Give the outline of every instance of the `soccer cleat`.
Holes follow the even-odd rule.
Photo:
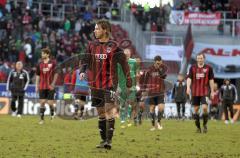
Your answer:
[[[39,123],[40,125],[44,124],[44,120],[40,120]]]
[[[76,120],[78,120],[79,119],[77,115],[75,115],[72,117]]]
[[[131,127],[132,125],[133,124],[129,123],[128,122],[127,127]]]
[[[55,117],[54,115],[50,117],[51,122]]]
[[[124,119],[123,121],[122,119],[121,123],[125,123]]]
[[[197,128],[196,133],[201,133],[201,128]]]
[[[112,146],[112,145],[111,141],[107,141],[107,142],[104,146],[105,149],[111,150]]]
[[[157,128],[153,127],[149,130],[151,131],[155,131],[156,129]]]
[[[207,126],[205,124],[203,131],[203,133],[207,133]]]
[[[105,141],[101,141],[100,144],[96,145],[96,148],[105,148],[105,145],[108,143]]]
[[[230,122],[232,124],[234,124],[234,120],[232,118]]]
[[[18,113],[17,118],[21,118],[21,115],[19,114]]]
[[[162,130],[163,128],[158,122],[157,124],[157,128],[158,130]]]
[[[225,124],[229,124],[229,121],[227,120],[224,121]]]
[[[127,127],[125,125],[121,125],[120,127],[121,129],[125,129]]]
[[[12,117],[16,117],[17,116],[16,112],[12,112],[11,116],[12,114]]]

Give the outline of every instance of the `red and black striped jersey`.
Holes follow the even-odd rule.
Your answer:
[[[49,60],[48,63],[44,63],[42,60],[37,67],[36,75],[40,76],[39,87],[40,90],[45,89],[49,89],[49,87],[52,83],[54,76],[54,75],[56,72],[56,62],[53,60]]]
[[[121,64],[122,68],[127,80],[126,84],[127,88],[132,86],[132,81],[131,81],[129,68],[125,54],[123,52],[114,41],[110,41],[102,43],[97,41],[93,41],[88,44],[87,52],[83,61],[86,66],[88,69],[91,77],[88,77],[89,83],[92,88],[100,89],[104,89],[107,90],[112,88],[116,89],[118,84],[117,64]],[[83,69],[84,71],[87,69]]]
[[[210,65],[205,65],[202,67],[201,68],[196,65],[192,65],[189,70],[188,77],[189,78],[192,80],[191,83],[191,92],[192,96],[207,96],[209,93],[209,80],[215,79],[214,78],[214,74],[212,69]]]
[[[155,66],[154,65],[150,66],[146,74],[145,82],[146,88],[150,95],[158,94],[163,92],[165,91],[165,87],[164,80],[166,78],[167,74],[167,69],[168,69],[166,65],[162,64],[159,68],[155,68]]]

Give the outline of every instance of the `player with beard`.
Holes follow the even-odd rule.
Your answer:
[[[129,68],[125,54],[124,55],[123,50],[118,47],[115,41],[110,40],[111,30],[111,24],[106,20],[99,20],[95,26],[94,33],[96,40],[89,43],[85,57],[83,61],[85,62],[85,67],[80,75],[80,78],[84,78],[88,69],[89,75],[88,80],[91,88],[92,106],[96,107],[99,117],[98,125],[102,141],[95,147],[102,148],[111,149],[112,145],[112,139],[114,131],[115,119],[115,112],[117,111],[117,107],[114,103],[114,94],[113,92],[117,90],[118,83],[117,66],[118,64],[121,65],[127,81],[126,85],[129,89],[133,85],[130,77]]]
[[[161,56],[155,56],[154,59],[154,64],[149,67],[147,73],[146,71],[145,83],[148,94],[150,105],[150,113],[152,121],[152,128],[149,130],[153,131],[156,129],[162,130],[163,126],[162,128],[161,120],[163,116],[164,108],[164,100],[165,84],[164,79],[166,78],[167,74],[167,67],[163,62]],[[159,107],[158,108],[158,113],[157,124],[155,121],[155,106]]]
[[[46,102],[50,107],[50,111],[51,119],[55,118],[54,117],[54,106],[55,86],[57,80],[58,74],[56,70],[56,63],[55,61],[50,59],[50,53],[51,55],[50,49],[46,48],[44,48],[41,53],[42,59],[42,60],[37,67],[36,76],[36,93],[40,92],[39,93],[40,105],[40,120],[39,124],[43,124],[44,122],[44,118],[45,106]]]

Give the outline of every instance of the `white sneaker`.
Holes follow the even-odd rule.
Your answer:
[[[16,112],[12,112],[11,116],[12,114],[12,117],[16,117],[17,115],[17,113]]]
[[[40,125],[44,124],[44,120],[40,120],[39,123]]]
[[[17,118],[21,118],[21,115],[19,114],[18,113]]]
[[[224,121],[225,124],[229,124],[229,121],[227,120]]]
[[[234,120],[232,118],[230,122],[232,123],[230,124],[234,124]]]
[[[163,128],[158,122],[157,124],[157,128],[158,130],[162,130]]]
[[[153,127],[149,130],[151,131],[155,131],[156,129],[157,128]]]

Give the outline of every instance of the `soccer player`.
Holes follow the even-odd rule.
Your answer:
[[[88,83],[86,77],[86,75],[84,79],[80,79],[80,73],[82,70],[83,66],[81,61],[80,59],[78,69],[75,70],[72,75],[72,81],[71,81],[73,88],[74,98],[75,96],[74,106],[75,110],[74,115],[74,119],[76,119],[80,118],[82,120],[83,118],[84,106],[86,102],[86,96],[88,95],[89,89]],[[80,110],[80,114],[79,112]]]
[[[29,73],[25,70],[23,68],[23,63],[20,61],[19,60],[16,64],[15,69],[10,72],[8,77],[6,89],[7,89],[8,92],[10,89],[12,96],[11,107],[13,114],[12,112],[12,116],[16,116],[16,101],[18,101],[17,117],[21,118],[21,117],[23,110],[24,95],[29,83]]]
[[[215,120],[218,119],[218,114],[219,110],[218,106],[219,108],[220,98],[220,92],[219,92],[217,83],[214,83],[214,96],[210,101],[210,109],[211,117],[212,121],[214,118]]]
[[[220,96],[224,110],[225,118],[225,124],[229,124],[229,121],[228,110],[229,108],[231,120],[230,122],[233,123],[234,123],[233,117],[234,115],[233,108],[233,104],[237,102],[238,98],[237,91],[236,87],[232,84],[231,85],[230,79],[225,79],[224,81],[224,85],[221,86],[220,92]]]
[[[143,93],[144,93],[144,84],[145,76],[146,74],[144,70],[139,70],[139,73],[137,75],[137,83],[136,90],[137,88],[136,100],[139,107],[138,116],[139,125],[143,124],[142,123],[142,117],[144,110],[145,106],[145,102],[144,104],[146,98],[145,97]]]
[[[161,122],[162,116],[163,118],[164,106],[164,96],[165,88],[164,79],[166,78],[167,74],[167,66],[164,64],[163,63],[161,56],[155,56],[154,59],[154,64],[151,66],[149,68],[146,74],[145,82],[147,87],[148,94],[150,105],[150,113],[152,121],[152,128],[149,130],[153,131],[156,129],[162,130],[161,129],[163,128]],[[158,108],[158,114],[157,123],[155,123],[155,106],[159,107]]]
[[[173,97],[175,102],[177,106],[177,109],[178,119],[184,119],[185,115],[185,104],[187,99],[186,90],[187,89],[186,82],[184,80],[184,76],[181,74],[178,75],[178,79],[177,81],[174,85],[173,91],[172,93],[172,97]],[[180,111],[182,107],[182,117]]]
[[[124,122],[125,120],[126,109],[127,109],[129,121],[128,126],[129,128],[132,124],[131,123],[131,119],[135,120],[134,121],[134,124],[137,125],[137,114],[136,95],[137,91],[136,90],[136,77],[139,70],[139,65],[138,67],[136,59],[132,58],[131,57],[131,50],[128,48],[127,47],[124,51],[125,56],[126,55],[130,70],[130,74],[132,81],[132,86],[130,90],[130,94],[127,94],[126,80],[125,77],[124,73],[120,65],[118,65],[119,83],[118,88],[120,92],[120,114],[121,122]],[[123,124],[121,127],[124,128]]]
[[[118,83],[117,68],[117,64],[121,65],[126,78],[127,78],[126,86],[131,89],[132,85],[132,82],[130,77],[129,68],[126,57],[122,50],[117,46],[116,42],[110,40],[111,30],[111,24],[106,20],[100,20],[96,23],[94,33],[96,41],[89,42],[87,52],[83,61],[86,62],[86,66],[80,75],[80,79],[83,79],[86,73],[86,68],[88,68],[90,74],[88,81],[90,81],[91,92],[92,102],[92,106],[96,107],[99,116],[99,120],[98,124],[101,138],[102,140],[99,145],[95,146],[98,148],[102,148],[111,149],[112,145],[112,139],[114,131],[115,119],[115,113],[117,109],[116,105],[114,105],[114,95],[113,91],[117,90]]]
[[[196,55],[197,64],[192,65],[189,70],[187,80],[187,94],[192,96],[192,103],[194,107],[194,114],[195,124],[197,128],[197,133],[201,133],[201,127],[200,122],[199,109],[200,105],[202,105],[203,115],[202,114],[203,120],[203,133],[207,133],[208,112],[208,108],[207,101],[206,99],[209,93],[209,86],[210,84],[211,91],[210,96],[211,94],[211,99],[214,95],[214,76],[212,68],[209,65],[205,64],[205,55],[202,53]]]
[[[50,59],[50,55],[51,53],[49,48],[45,48],[41,50],[41,54],[42,60],[37,67],[36,76],[36,93],[40,92],[39,93],[40,105],[40,120],[39,124],[43,124],[44,122],[45,103],[47,103],[50,107],[50,111],[51,119],[55,118],[54,117],[54,106],[55,86],[56,81],[58,76],[58,72],[56,70],[56,63],[55,61]]]

